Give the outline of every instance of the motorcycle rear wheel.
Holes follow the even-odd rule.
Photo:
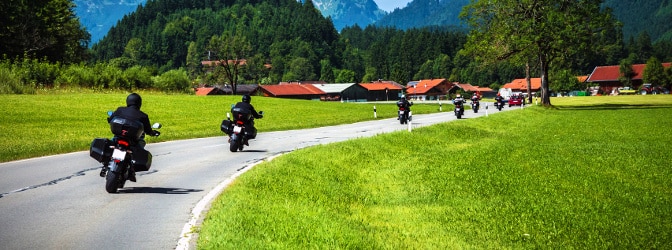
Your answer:
[[[106,177],[106,183],[105,188],[108,193],[117,193],[119,186],[119,173],[114,172],[112,171],[108,171]]]

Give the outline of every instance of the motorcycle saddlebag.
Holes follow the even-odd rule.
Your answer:
[[[144,171],[148,171],[150,169],[152,161],[152,155],[149,151],[139,148],[134,148],[132,157],[133,163],[134,168],[136,172]]]
[[[90,155],[91,157],[99,162],[102,162],[109,161],[112,155],[113,150],[114,149],[110,148],[111,142],[109,139],[105,138],[96,138],[92,141],[90,149]]]
[[[109,122],[111,131],[115,136],[123,138],[129,140],[135,140],[139,139],[142,135],[144,131],[144,128],[141,122],[134,121],[119,117],[115,117]]]
[[[220,130],[228,135],[230,135],[232,132],[232,121],[227,119],[224,119],[222,122]]]

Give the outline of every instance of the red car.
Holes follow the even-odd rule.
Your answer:
[[[524,105],[524,97],[521,95],[514,95],[510,97],[508,101],[508,105],[509,107],[514,106],[520,105],[520,106]]]

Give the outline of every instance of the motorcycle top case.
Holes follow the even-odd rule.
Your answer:
[[[90,149],[90,155],[91,157],[99,162],[102,162],[109,161],[112,155],[113,151],[113,149],[109,146],[111,146],[111,142],[109,139],[105,138],[96,138],[92,141]]]
[[[134,168],[136,172],[144,171],[148,171],[150,169],[152,162],[152,155],[149,151],[139,148],[135,148],[134,147],[132,156],[133,164]]]
[[[138,140],[142,135],[144,131],[144,128],[141,122],[126,119],[119,117],[115,117],[110,120],[110,127],[111,131],[115,136],[126,139],[131,140]]]

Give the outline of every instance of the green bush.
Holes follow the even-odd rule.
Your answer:
[[[5,67],[0,67],[0,94],[35,94],[35,89],[29,86],[26,86],[22,83],[21,78],[10,69]]]
[[[164,91],[172,91],[183,92],[188,93],[192,91],[187,73],[184,69],[179,69],[177,70],[171,70],[164,73],[159,76],[153,77],[154,86]]]
[[[56,87],[75,86],[91,88],[95,86],[98,75],[93,68],[84,65],[78,64],[76,65],[69,65],[66,69],[62,70],[61,74],[56,78]]]

